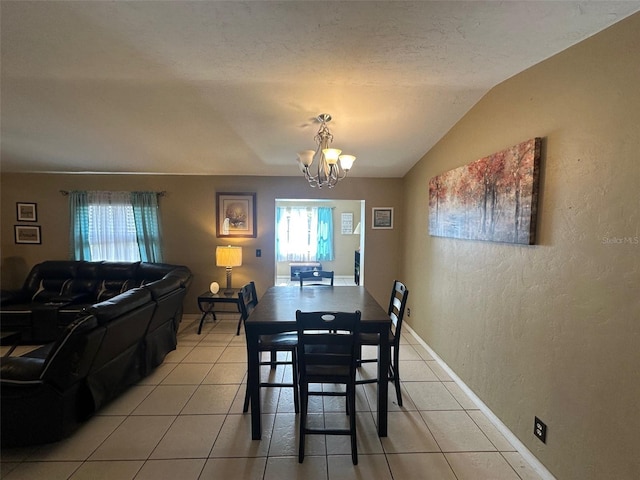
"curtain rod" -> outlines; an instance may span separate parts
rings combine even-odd
[[[168,193],[165,191],[158,191],[160,192],[155,192],[158,197],[162,197],[166,195]],[[68,196],[70,192],[66,190],[59,190],[60,194],[64,196]]]

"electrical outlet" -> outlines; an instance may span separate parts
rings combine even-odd
[[[543,443],[546,443],[546,436],[547,428],[546,424],[541,421],[538,417],[534,417],[534,435],[540,439]]]
[[[261,249],[256,249],[256,257],[261,257]]]
[[[407,308],[407,316],[410,317],[411,315],[411,309],[409,308]]]

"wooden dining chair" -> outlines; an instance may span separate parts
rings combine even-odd
[[[356,391],[355,376],[357,356],[357,337],[359,330],[361,312],[304,312],[297,310],[296,315],[298,334],[298,363],[300,395],[299,448],[299,463],[303,463],[305,448],[305,437],[309,434],[334,435],[349,435],[351,439],[352,463],[357,466],[356,407]],[[346,400],[346,411],[349,416],[349,428],[311,428],[307,426],[307,416],[309,396],[344,396]],[[322,384],[345,384],[345,391],[327,390],[322,389]],[[310,390],[311,384],[316,385],[320,384],[320,390]]]
[[[258,303],[257,291],[255,286],[255,282],[251,281],[251,282],[243,286],[239,293],[240,317],[238,322],[236,335],[240,334],[241,327],[244,327],[244,322],[248,316]],[[243,314],[242,306],[244,306],[244,312]]]
[[[298,339],[296,331],[269,335],[259,335],[258,350],[261,357],[259,364],[262,366],[269,365],[273,370],[279,365],[291,365],[292,369],[292,382],[260,381],[259,387],[280,387],[293,389],[294,403],[294,409],[297,414],[299,410],[297,350]],[[252,280],[251,282],[243,286],[238,293],[242,321],[244,322],[258,303],[255,284]],[[245,394],[243,409],[244,414],[248,411],[250,399],[250,390],[247,383]],[[278,360],[278,354],[280,351],[290,355],[291,359]],[[262,352],[269,352],[270,356],[269,361],[262,361]]]
[[[299,277],[300,287],[313,285],[332,286],[334,285],[334,271],[313,270],[311,271],[303,271],[299,272]]]
[[[389,365],[388,380],[394,382],[399,407],[403,405],[401,392],[399,366],[399,357],[401,330],[404,314],[409,292],[407,288],[402,282],[395,280],[393,286],[388,309],[388,313],[391,320],[391,327],[389,331],[389,344],[393,351]],[[362,332],[359,336],[360,345],[379,345],[379,334]],[[356,384],[378,383],[378,378],[358,379]],[[358,364],[364,363],[377,362],[377,358],[358,360]]]

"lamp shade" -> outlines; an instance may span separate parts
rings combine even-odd
[[[339,158],[342,168],[347,171],[351,169],[356,157],[352,155],[343,154],[345,155],[340,155]]]
[[[308,167],[312,164],[315,151],[311,150],[305,150],[298,153],[298,159],[301,165],[305,166],[303,167]]]
[[[341,153],[341,149],[327,148],[326,148],[322,150],[322,151],[326,160],[329,165],[333,165],[336,164]]]
[[[242,265],[242,247],[236,246],[216,246],[216,265],[220,267],[236,267]]]

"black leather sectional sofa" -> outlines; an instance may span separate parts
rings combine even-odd
[[[2,304],[2,329],[6,330],[5,320],[10,312],[16,312],[11,328],[22,327],[27,334],[36,338],[56,331],[54,340],[26,355],[0,358],[1,438],[3,447],[47,443],[66,437],[103,405],[152,371],[177,344],[177,329],[182,313],[183,300],[191,280],[191,273],[187,267],[162,264],[55,261],[36,265],[29,275],[21,292],[2,295],[9,304]],[[50,326],[46,321],[55,322],[55,329]]]

